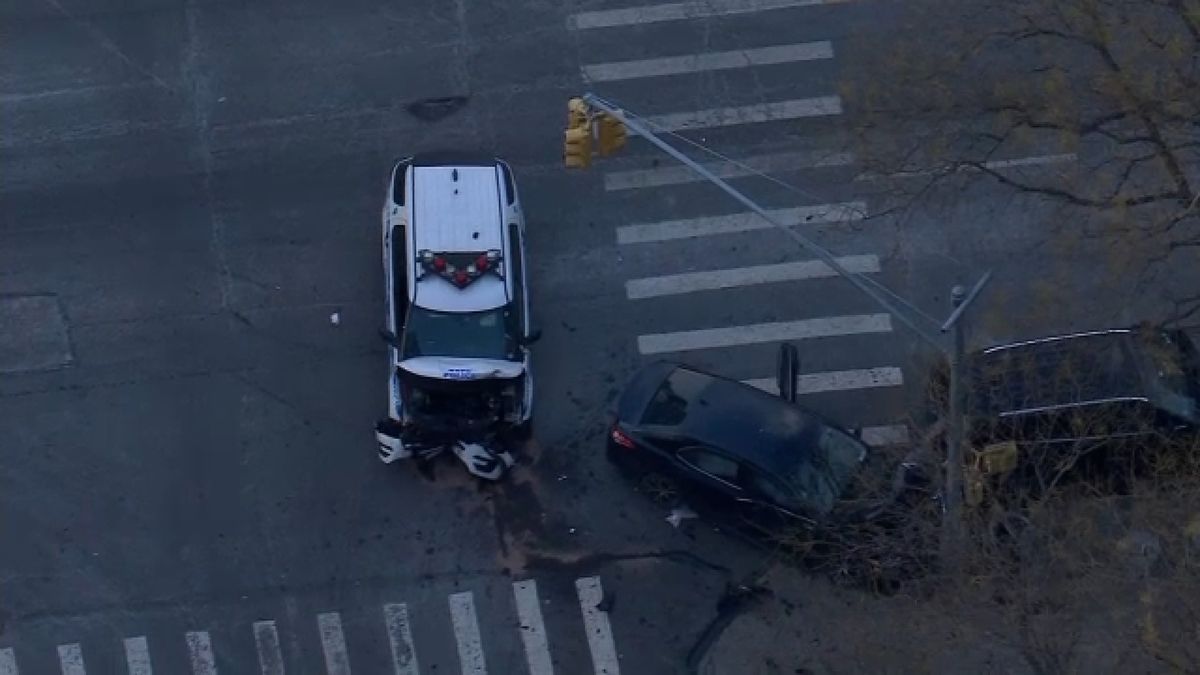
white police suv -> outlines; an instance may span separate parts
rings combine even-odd
[[[383,210],[383,254],[387,303],[387,327],[383,334],[389,345],[389,416],[375,428],[381,458],[385,463],[450,446],[475,474],[490,478],[498,477],[512,460],[497,444],[508,438],[528,436],[532,421],[533,384],[529,348],[539,335],[530,329],[523,214],[513,174],[507,163],[493,157],[434,152],[402,159],[394,166]]]

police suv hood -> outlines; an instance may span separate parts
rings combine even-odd
[[[411,358],[400,362],[398,366],[401,370],[420,377],[447,380],[513,379],[522,375],[525,369],[523,363],[503,360],[424,356]]]

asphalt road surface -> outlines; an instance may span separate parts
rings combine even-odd
[[[571,174],[560,167],[566,99],[592,89],[669,130],[741,160],[722,174],[833,250],[846,266],[917,295],[940,315],[946,288],[969,263],[907,257],[908,244],[936,235],[938,223],[872,221],[872,184],[859,179],[837,92],[839,51],[850,26],[878,26],[887,13],[864,2],[728,0],[635,6],[630,2],[347,1],[6,0],[0,8],[0,318],[0,675],[111,673],[609,673],[677,673],[727,585],[763,565],[766,555],[692,522],[676,530],[616,476],[602,458],[605,415],[622,382],[641,362],[669,357],[769,387],[776,345],[786,339],[801,348],[803,402],[880,444],[903,443],[916,340],[881,309],[731,200],[635,138],[621,156]],[[483,148],[513,163],[527,209],[535,320],[545,331],[536,349],[537,431],[511,481],[479,486],[448,462],[430,476],[377,462],[371,431],[385,404],[385,352],[376,332],[384,317],[378,216],[392,159],[436,148]],[[415,100],[467,96],[465,107],[441,121],[423,121],[406,110]],[[752,171],[767,171],[788,185],[767,182]]]

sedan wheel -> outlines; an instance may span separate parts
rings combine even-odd
[[[670,477],[657,472],[652,472],[641,475],[637,482],[636,490],[647,496],[655,503],[659,505],[667,505],[675,503],[679,497],[679,488],[677,482]]]

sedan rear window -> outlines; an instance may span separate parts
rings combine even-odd
[[[690,406],[696,404],[700,394],[711,382],[711,378],[683,368],[678,368],[669,375],[653,396],[647,406],[639,423],[649,425],[678,426],[687,418]]]

